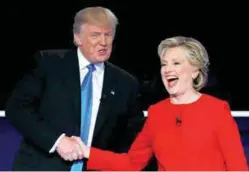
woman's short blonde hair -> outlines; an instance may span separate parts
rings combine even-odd
[[[210,63],[209,62],[209,57],[207,52],[204,46],[197,40],[193,38],[189,37],[179,36],[174,37],[168,38],[162,41],[161,42],[158,47],[158,54],[161,60],[169,48],[177,47],[181,47],[186,50],[187,54],[187,58],[190,64],[198,68],[199,69],[199,73],[197,77],[193,80],[193,87],[198,91],[203,88],[206,84],[208,79],[208,68]]]

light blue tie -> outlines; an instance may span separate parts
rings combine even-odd
[[[81,87],[81,132],[80,136],[83,142],[87,145],[88,138],[90,126],[92,109],[92,74],[95,69],[95,65],[91,64],[87,66],[88,70],[88,72],[83,81]],[[78,160],[74,162],[71,168],[71,171],[82,171],[83,169],[83,160]]]

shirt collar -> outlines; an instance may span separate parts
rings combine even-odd
[[[81,70],[83,69],[90,64],[90,63],[81,52],[79,48],[78,47],[77,52],[79,64],[79,69]],[[96,70],[102,72],[104,69],[104,63],[102,62],[100,63],[98,63],[94,64],[96,68]]]

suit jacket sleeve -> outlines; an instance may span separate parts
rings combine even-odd
[[[13,91],[11,96],[7,102],[6,107],[6,117],[10,122],[24,137],[24,138],[29,140],[47,152],[51,149],[53,145],[62,133],[57,132],[53,130],[50,126],[45,120],[41,118],[38,111],[39,107],[39,102],[41,101],[43,94],[43,89],[45,77],[44,60],[45,60],[40,53],[37,53],[35,57],[36,63],[36,67],[31,73],[24,76],[22,80],[18,83],[16,87]]]
[[[227,170],[242,170],[240,171],[244,170],[248,171],[248,168],[246,159],[241,141],[239,130],[237,125],[231,114],[230,108],[228,104],[225,102],[219,114],[218,125],[218,139],[225,161],[227,168]]]
[[[128,152],[129,153],[117,153],[109,151],[107,151],[92,147],[90,150],[90,156],[87,163],[87,169],[92,170],[92,169],[97,170],[129,170],[136,171],[140,170],[145,167],[148,162],[151,158],[153,153],[152,148],[150,129],[149,119],[147,119],[144,125],[142,130],[137,136],[131,147]]]

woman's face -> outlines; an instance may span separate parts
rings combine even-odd
[[[197,77],[198,73],[198,71],[197,67],[191,65],[188,60],[187,57],[187,51],[184,49],[180,47],[175,47],[167,50],[161,60],[161,74],[162,80],[166,89],[171,96],[176,96],[188,93],[188,91],[192,91],[194,90],[193,83],[193,79]]]

